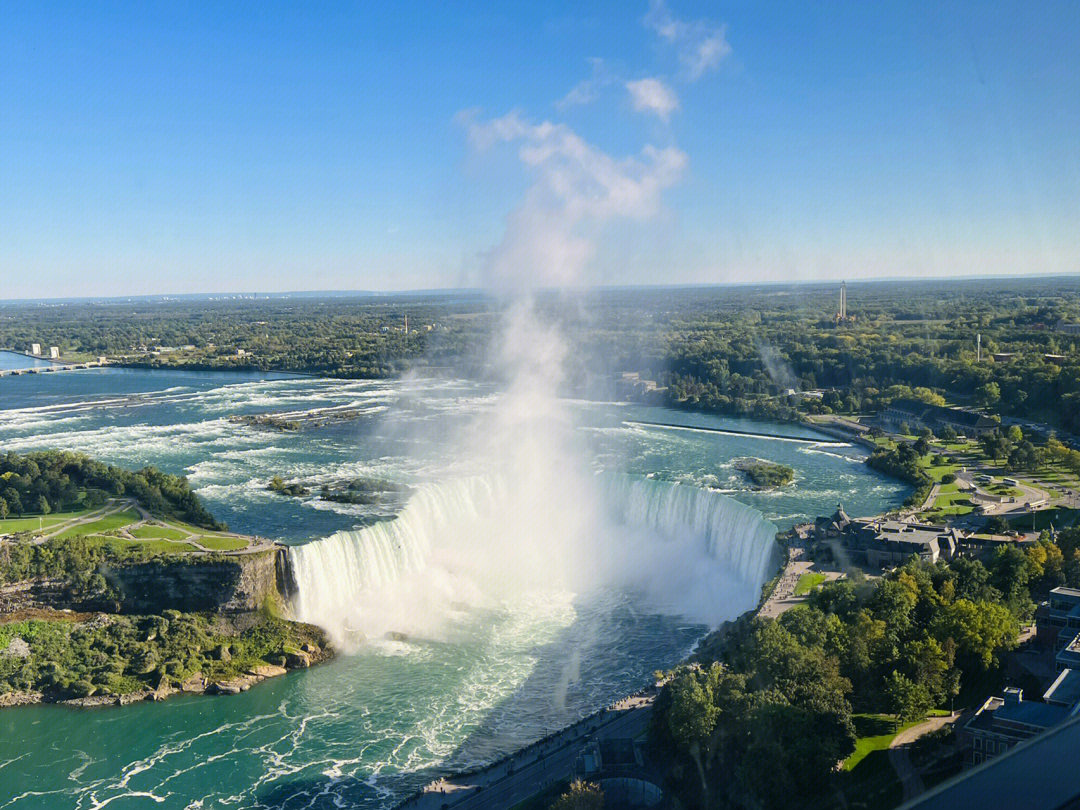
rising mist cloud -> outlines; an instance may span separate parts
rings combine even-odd
[[[637,155],[617,158],[588,142],[564,124],[547,121],[535,123],[514,112],[490,120],[479,120],[474,111],[458,115],[474,148],[485,150],[500,144],[517,144],[517,156],[534,178],[521,203],[508,216],[504,239],[487,255],[488,282],[493,288],[512,291],[523,287],[564,286],[585,283],[585,269],[595,253],[595,242],[603,225],[618,218],[643,221],[655,216],[660,208],[663,191],[680,181],[688,161],[685,153],[674,147],[645,146]]]

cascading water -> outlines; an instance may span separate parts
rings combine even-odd
[[[724,565],[739,578],[758,587],[771,577],[779,563],[779,546],[774,542],[778,529],[757,510],[727,496],[690,485],[622,475],[602,476],[609,505],[629,525],[646,526],[660,533],[668,540],[676,540],[681,536],[702,544],[710,557]]]
[[[358,530],[343,532],[289,550],[298,590],[293,607],[298,618],[326,627],[342,645],[391,633],[444,638],[452,631],[454,617],[465,611],[490,608],[526,594],[622,590],[642,594],[645,607],[706,623],[716,623],[753,607],[761,586],[778,563],[775,527],[755,510],[721,494],[686,485],[612,474],[597,475],[595,492],[585,496],[597,501],[596,517],[577,526],[575,537],[559,537],[558,505],[551,505],[551,528],[516,521],[515,490],[501,477],[472,477],[420,488],[396,519]]]

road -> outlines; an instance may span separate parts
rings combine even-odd
[[[476,773],[442,779],[426,787],[423,792],[399,805],[400,810],[440,810],[445,807],[455,810],[504,810],[534,795],[553,783],[573,776],[575,762],[582,748],[590,739],[636,738],[647,730],[652,707],[652,697],[630,698],[616,705],[623,707],[607,711],[604,717],[589,718],[541,742],[520,751]]]

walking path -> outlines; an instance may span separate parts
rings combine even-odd
[[[93,523],[106,517],[127,511],[135,511],[140,518],[133,523],[120,527],[113,532],[119,538],[134,542],[146,539],[132,535],[130,531],[148,524],[155,525],[160,524],[164,527],[185,534],[177,539],[163,538],[175,543],[186,543],[195,547],[196,551],[188,553],[209,554],[247,554],[263,551],[278,545],[274,540],[223,531],[209,532],[167,520],[161,520],[153,516],[134,498],[112,499],[101,507],[46,527],[34,536],[30,542],[38,545],[80,526]],[[207,535],[244,541],[246,545],[242,548],[228,549],[215,548],[205,545],[201,539]],[[42,515],[42,520],[49,519]]]
[[[925,791],[925,787],[919,771],[912,764],[909,753],[909,745],[921,737],[956,721],[957,714],[940,717],[932,717],[924,722],[901,731],[891,742],[888,752],[889,759],[903,787],[903,801],[908,801]]]
[[[808,558],[806,548],[793,542],[788,548],[788,560],[778,582],[758,612],[761,617],[776,618],[793,607],[806,601],[809,594],[795,595],[795,590],[801,577],[808,573],[822,573],[827,580],[837,579],[842,576],[841,572],[822,569],[814,562]]]
[[[458,810],[504,810],[534,795],[552,784],[573,777],[575,763],[585,743],[593,739],[636,738],[647,730],[655,695],[650,693],[631,696],[573,725],[474,773],[462,774],[444,778],[430,784],[398,806],[398,810],[441,810],[446,807]]]

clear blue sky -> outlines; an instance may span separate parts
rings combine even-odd
[[[515,111],[530,126],[557,122],[617,161],[641,155],[646,144],[684,154],[686,166],[658,192],[656,209],[631,219],[605,214],[583,224],[591,244],[587,281],[655,283],[1080,271],[1080,2],[1056,2],[701,2],[674,0],[650,10],[648,2],[426,3],[60,3],[11,0],[0,24],[0,298],[133,293],[429,288],[472,284],[539,172],[520,161],[516,141],[478,150],[461,111],[484,123]]]

